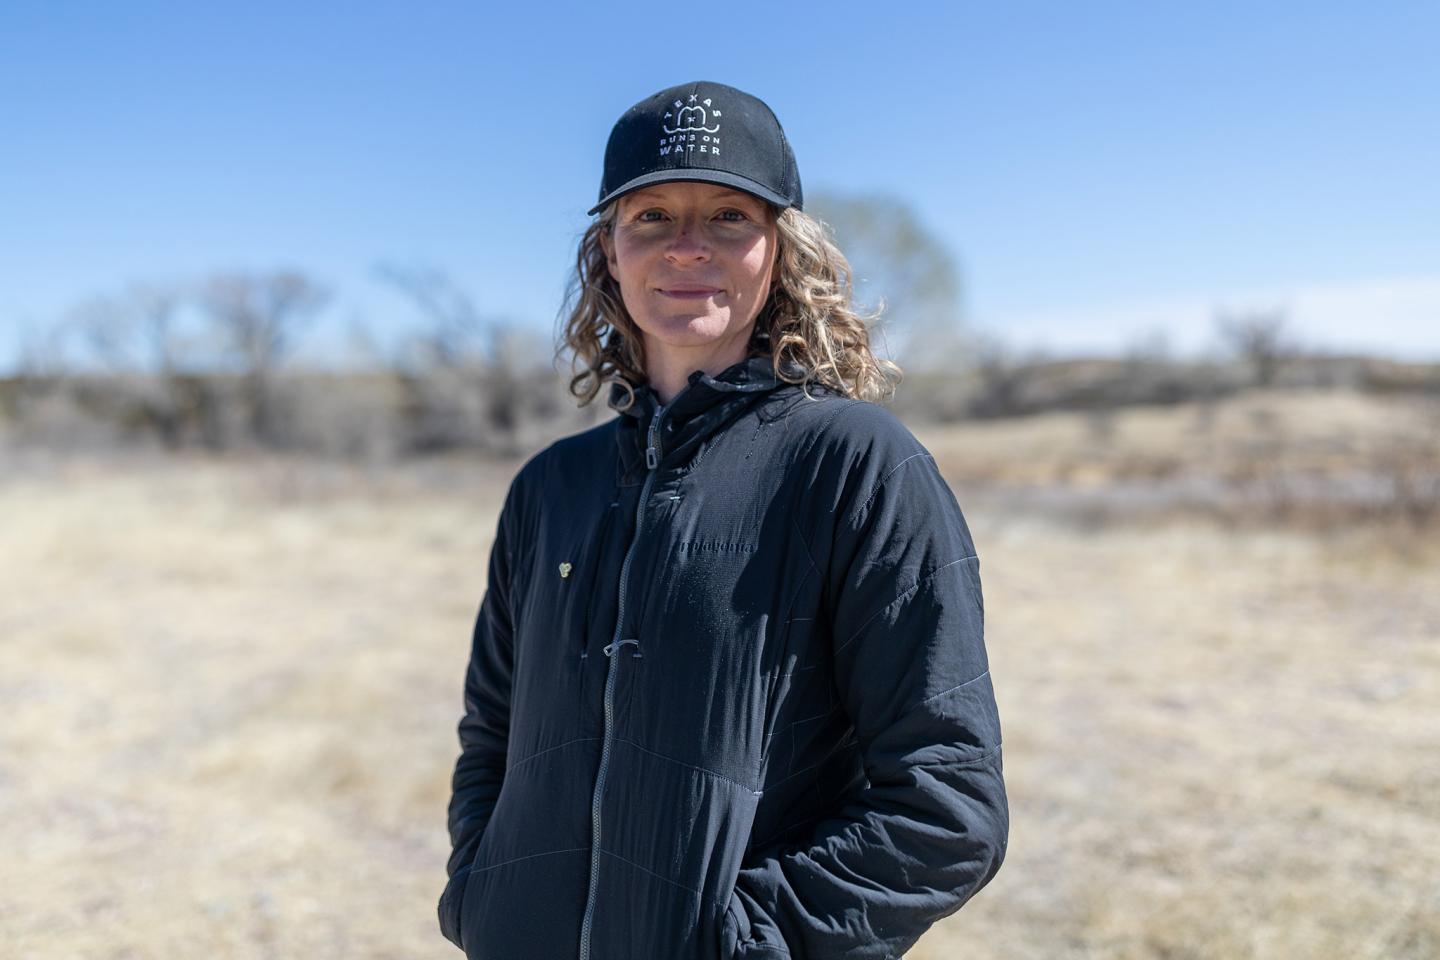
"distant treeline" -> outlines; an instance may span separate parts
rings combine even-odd
[[[399,341],[382,347],[362,328],[355,329],[347,373],[298,370],[292,352],[299,334],[330,294],[304,273],[217,274],[198,284],[135,287],[122,296],[91,300],[23,346],[18,371],[0,381],[0,438],[10,443],[70,449],[145,444],[167,449],[273,449],[366,459],[389,459],[457,449],[504,457],[517,455],[557,430],[590,422],[600,411],[577,411],[560,392],[548,348],[532,332],[482,313],[468,296],[437,272],[383,268],[380,273],[412,302],[419,319]]]
[[[1422,393],[1440,396],[1440,363],[1417,363],[1360,355],[1328,355],[1287,352],[1260,362],[1246,355],[1186,360],[1141,355],[1116,358],[1009,359],[981,354],[968,360],[961,376],[924,371],[907,376],[891,407],[900,415],[923,422],[1020,416],[1057,411],[1099,411],[1131,406],[1207,402],[1250,389],[1348,389],[1380,393]]]
[[[437,273],[386,269],[382,275],[410,299],[422,321],[401,344],[383,348],[368,340],[351,372],[297,370],[291,352],[297,333],[327,299],[327,291],[299,272],[216,275],[197,285],[135,288],[123,296],[89,302],[43,337],[25,343],[18,371],[0,380],[0,443],[60,449],[145,446],[167,449],[265,449],[384,461],[456,450],[509,458],[610,416],[603,392],[588,408],[578,409],[550,349],[535,333],[484,315],[467,295]],[[995,340],[953,329],[942,337],[912,319],[929,315],[917,304],[889,331],[906,333],[917,362],[898,357],[907,372],[891,405],[901,417],[916,423],[1019,416],[1062,410],[1102,411],[1126,406],[1207,402],[1250,388],[1341,388],[1440,394],[1440,365],[1308,352],[1296,347],[1281,311],[1217,317],[1221,353],[1206,359],[1177,359],[1159,345],[1137,347],[1121,357],[1060,359],[1017,354]]]
[[[271,371],[260,386],[246,373],[114,373],[23,374],[0,379],[0,434],[11,444],[67,449],[143,446],[172,449],[267,449],[364,460],[389,460],[452,451],[467,451],[494,457],[515,457],[569,431],[581,429],[611,415],[601,397],[582,411],[567,394],[564,380],[549,365],[491,366],[439,362],[428,369],[408,367],[356,372]],[[1101,411],[1129,406],[1213,401],[1260,385],[1244,360],[1183,361],[1159,359],[971,360],[951,372],[917,371],[906,375],[890,407],[911,423],[1033,415],[1053,411]],[[1416,364],[1366,357],[1290,356],[1277,366],[1266,386],[1279,389],[1328,388],[1440,394],[1440,364]]]

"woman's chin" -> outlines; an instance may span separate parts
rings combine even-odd
[[[730,334],[728,317],[709,314],[687,316],[671,316],[652,323],[647,331],[649,337],[671,347],[700,347],[723,340]]]

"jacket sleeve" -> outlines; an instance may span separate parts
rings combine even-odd
[[[752,929],[742,957],[805,957],[814,960],[900,957],[934,922],[955,912],[997,873],[1006,851],[1009,815],[1002,775],[1000,726],[983,639],[983,609],[977,555],[959,506],[929,453],[905,430],[895,453],[852,466],[854,493],[843,497],[826,572],[826,607],[831,615],[834,682],[862,754],[866,784],[843,797],[802,844],[754,851],[745,859],[735,890]]]
[[[513,625],[510,587],[515,545],[517,480],[511,487],[497,525],[497,532],[491,548],[486,589],[474,625],[463,690],[464,714],[457,727],[461,751],[452,776],[452,794],[448,807],[448,829],[453,849],[447,864],[448,881],[437,907],[442,934],[457,946],[461,946],[460,908],[469,872],[484,831],[500,793],[506,767],[511,682],[513,667]]]

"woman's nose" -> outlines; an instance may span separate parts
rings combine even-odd
[[[667,257],[673,261],[692,261],[709,259],[710,248],[699,225],[688,220],[682,220],[677,224],[665,251]]]

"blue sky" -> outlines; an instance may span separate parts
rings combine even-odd
[[[702,78],[734,84],[770,102],[791,137],[807,192],[890,192],[907,201],[955,253],[963,274],[966,322],[1019,344],[1113,350],[1160,329],[1178,350],[1204,343],[1213,310],[1284,305],[1306,341],[1440,359],[1440,3],[1063,3],[606,5],[440,3],[73,3],[9,0],[0,7],[0,363],[12,355],[21,330],[46,326],[88,297],[121,291],[132,281],[190,280],[220,270],[302,267],[336,291],[305,349],[320,355],[356,319],[384,334],[416,319],[407,302],[375,276],[377,263],[443,268],[490,312],[551,331],[576,239],[596,191],[608,127],[630,103],[671,84]]]

